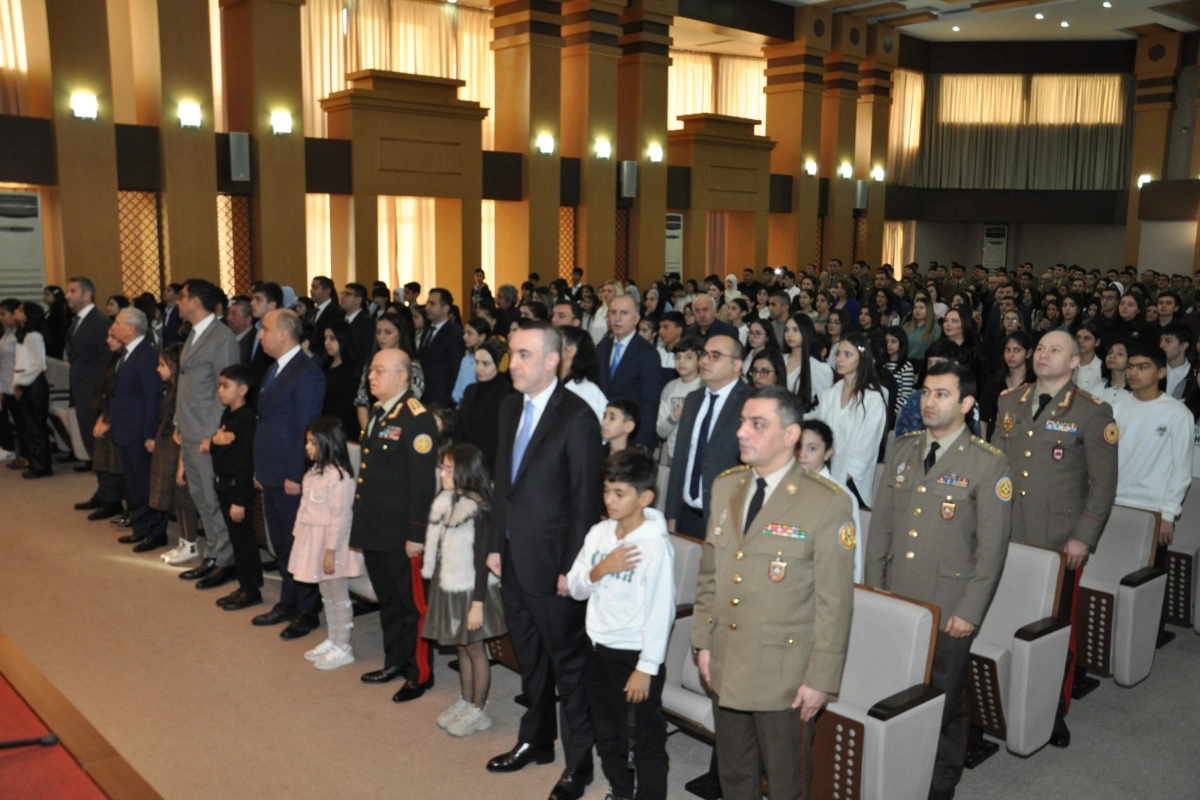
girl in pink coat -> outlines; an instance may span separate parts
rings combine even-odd
[[[362,575],[362,555],[348,546],[356,479],[350,466],[345,435],[340,421],[334,417],[320,417],[311,422],[306,432],[305,450],[311,465],[302,482],[302,497],[293,532],[294,542],[287,567],[297,582],[318,583],[326,615],[327,639],[304,655],[318,670],[331,670],[355,661],[350,642],[353,615],[348,588],[348,579]]]

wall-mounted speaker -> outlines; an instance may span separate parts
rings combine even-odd
[[[618,190],[620,199],[633,199],[637,197],[638,166],[636,161],[628,161],[619,161],[618,170]]]
[[[229,136],[230,156],[230,176],[232,181],[251,181],[250,134],[245,132],[230,132]]]
[[[856,180],[854,187],[854,211],[866,211],[868,204],[868,196],[869,188],[867,180]]]

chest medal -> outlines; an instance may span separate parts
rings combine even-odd
[[[786,574],[787,562],[783,560],[781,552],[778,552],[776,559],[769,562],[768,577],[772,582],[778,583],[783,581]]]
[[[941,505],[941,518],[946,521],[950,521],[954,518],[956,510],[956,504],[952,502],[943,502]]]

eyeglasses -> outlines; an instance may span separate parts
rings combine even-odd
[[[770,368],[762,368],[758,369],[751,369],[750,374],[755,377],[760,377],[764,378],[773,376],[775,373],[774,369]]]

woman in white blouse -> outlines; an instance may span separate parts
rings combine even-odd
[[[558,330],[563,339],[562,357],[559,369],[559,377],[565,388],[573,392],[583,399],[596,412],[598,421],[602,422],[607,405],[607,397],[598,385],[600,363],[597,349],[590,336],[583,328],[565,327]]]
[[[873,500],[875,471],[881,443],[886,429],[887,407],[879,382],[870,345],[866,337],[858,333],[850,333],[837,344],[835,370],[839,379],[821,397],[814,417],[825,422],[833,432],[836,444],[830,469],[834,480],[848,486],[857,497],[861,507],[868,508]]]
[[[811,318],[803,312],[796,312],[784,324],[784,344],[786,355],[786,386],[799,398],[803,411],[807,415],[817,407],[820,396],[833,384],[833,370],[824,362],[812,356],[811,350],[816,334]]]
[[[13,392],[17,400],[23,434],[22,441],[26,449],[24,455],[30,467],[23,474],[23,478],[30,479],[52,475],[48,427],[49,387],[45,374],[46,366],[45,335],[45,313],[39,304],[26,302],[17,308],[14,315],[17,325],[16,334],[17,342],[15,364],[13,375]]]

